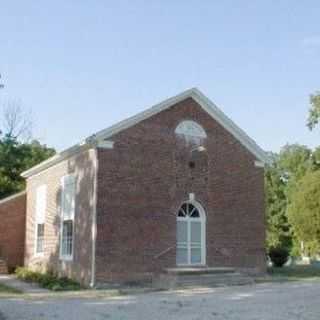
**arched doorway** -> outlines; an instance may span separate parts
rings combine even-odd
[[[206,230],[206,217],[204,209],[198,202],[192,201],[188,201],[183,203],[178,212],[177,217],[177,232],[176,265],[206,265],[206,236],[205,238]]]

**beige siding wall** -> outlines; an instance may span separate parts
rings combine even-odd
[[[61,275],[66,275],[81,282],[86,285],[90,284],[91,272],[92,250],[92,237],[91,233],[93,209],[93,192],[95,172],[95,151],[91,149],[76,155],[38,174],[27,179],[27,203],[26,236],[25,265],[29,267],[56,271]],[[76,179],[75,217],[74,232],[74,248],[73,261],[60,261],[59,256],[60,243],[59,242],[60,234],[61,184],[61,178],[68,174],[74,174]],[[46,205],[44,254],[41,256],[35,256],[35,226],[36,193],[37,187],[44,184],[47,186],[47,198]]]

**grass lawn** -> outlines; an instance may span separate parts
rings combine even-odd
[[[270,281],[274,280],[275,281],[290,281],[308,279],[319,279],[320,281],[320,267],[318,266],[303,265],[299,265],[297,266],[292,266],[279,268],[273,267],[269,267],[268,270],[268,275],[272,277],[271,278]]]
[[[3,294],[17,294],[22,292],[18,290],[7,286],[3,284],[0,284],[0,295]]]

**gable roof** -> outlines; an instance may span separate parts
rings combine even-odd
[[[229,132],[249,151],[259,160],[265,163],[269,162],[268,156],[256,143],[253,139],[252,139],[229,118],[210,100],[199,90],[196,88],[192,88],[177,95],[165,100],[160,103],[155,105],[148,109],[122,121],[112,126],[100,131],[84,140],[84,141],[61,152],[51,158],[28,170],[22,173],[23,177],[27,178],[44,170],[56,164],[81,151],[107,140],[116,134],[135,125],[140,122],[167,109],[176,104],[188,98],[192,98],[215,120]]]

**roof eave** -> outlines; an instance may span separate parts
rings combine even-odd
[[[83,151],[93,148],[97,147],[105,149],[109,149],[113,148],[113,141],[98,141],[94,134],[83,141],[83,142],[73,146],[57,154],[43,162],[22,173],[21,176],[25,178],[28,178],[41,172],[67,159]]]
[[[214,119],[228,131],[237,139],[260,161],[266,164],[270,162],[269,158],[263,149],[259,147],[257,143],[252,139],[227,116],[209,99],[199,90],[196,88],[191,88],[152,107],[114,125],[97,133],[96,136],[98,140],[102,139],[107,139],[116,134],[148,118],[188,98],[192,98]]]
[[[209,99],[199,90],[195,87],[192,91],[192,98],[197,102],[219,123],[246,147],[257,159],[266,164],[270,163],[270,160],[266,152],[251,138],[227,116]]]
[[[88,147],[88,143],[84,143],[82,144],[78,144],[71,147],[61,152],[33,167],[28,170],[25,171],[20,175],[24,178],[28,178],[43,171],[60,162],[78,153],[83,150],[87,149]]]
[[[106,129],[100,131],[84,140],[84,142],[71,147],[63,151],[58,154],[21,174],[22,177],[27,178],[49,168],[54,165],[85,149],[94,146],[116,134],[162,111],[188,98],[192,98],[214,119],[235,137],[249,151],[256,157],[256,159],[266,164],[270,163],[270,160],[265,151],[259,147],[257,143],[252,139],[229,118],[209,99],[199,90],[196,88],[191,88],[173,97],[167,99],[162,102],[157,104],[150,108],[122,121]]]

